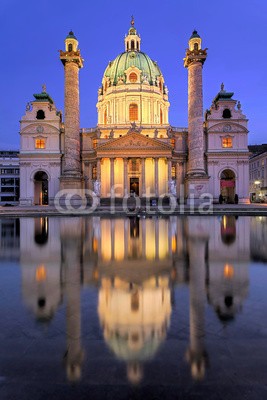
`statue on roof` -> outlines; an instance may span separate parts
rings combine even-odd
[[[221,91],[224,91],[224,83],[222,83],[221,86]]]
[[[134,26],[134,16],[132,14],[131,19],[131,25]]]
[[[43,84],[42,87],[42,92],[45,93],[46,93],[46,84]]]
[[[127,133],[127,134],[135,132],[136,133],[140,133],[142,129],[141,128],[141,127],[138,128],[136,123],[134,122],[136,121],[132,122],[130,127]]]

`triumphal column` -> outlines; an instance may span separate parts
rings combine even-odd
[[[79,189],[83,187],[83,182],[81,170],[80,143],[80,117],[79,94],[79,69],[83,67],[83,61],[78,46],[78,42],[72,31],[71,31],[65,40],[65,51],[60,51],[60,58],[64,66],[65,78],[64,120],[65,131],[64,134],[64,152],[62,176],[60,177],[61,189]]]
[[[195,30],[189,40],[189,47],[186,51],[186,56],[184,59],[184,67],[188,69],[188,160],[186,180],[186,194],[188,198],[191,194],[196,200],[201,198],[201,194],[206,193],[208,186],[208,178],[205,166],[204,154],[205,152],[205,142],[203,126],[203,99],[202,68],[207,56],[207,51],[201,48],[201,38]]]

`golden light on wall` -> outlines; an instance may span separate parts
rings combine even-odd
[[[44,265],[39,265],[36,269],[35,278],[37,282],[45,281],[47,276],[46,269]]]
[[[232,279],[234,275],[234,268],[233,266],[229,264],[225,264],[224,269],[224,277],[227,279]]]

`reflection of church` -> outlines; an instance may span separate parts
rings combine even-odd
[[[188,69],[188,128],[177,128],[170,125],[168,114],[169,110],[168,91],[163,75],[157,63],[141,50],[141,39],[132,20],[128,33],[125,38],[125,51],[108,64],[103,76],[101,86],[98,91],[98,123],[96,128],[80,128],[79,83],[79,69],[83,67],[83,61],[75,35],[71,31],[65,41],[65,50],[60,52],[60,58],[64,66],[65,76],[65,99],[64,122],[52,99],[48,94],[44,85],[42,92],[34,95],[35,100],[27,105],[25,114],[21,120],[20,172],[21,182],[20,205],[41,204],[52,204],[56,194],[60,189],[83,188],[93,190],[102,198],[111,197],[113,187],[115,198],[132,194],[142,197],[158,197],[168,193],[178,197],[182,196],[183,190],[181,185],[185,185],[186,197],[192,192],[196,198],[207,192],[212,194],[216,201],[221,194],[222,201],[233,202],[237,194],[241,203],[248,200],[248,175],[247,120],[241,109],[240,103],[232,99],[233,93],[225,91],[223,85],[203,118],[202,69],[207,56],[207,50],[202,48],[202,40],[195,30],[191,36],[183,65]]]
[[[208,353],[205,344],[205,307],[208,300],[221,321],[225,324],[239,312],[246,297],[248,289],[249,231],[250,218],[237,219],[225,216],[220,219],[211,217],[205,220],[201,217],[181,218],[106,218],[94,217],[85,219],[79,218],[60,219],[43,217],[33,219],[25,218],[21,219],[21,249],[22,289],[24,302],[40,323],[50,323],[63,299],[66,305],[66,352],[64,356],[67,375],[70,380],[78,380],[82,374],[82,366],[86,361],[82,339],[82,317],[81,290],[83,286],[98,286],[98,316],[104,339],[108,347],[118,359],[123,360],[127,366],[127,375],[130,382],[137,383],[141,381],[146,363],[153,359],[165,341],[171,318],[174,288],[188,283],[189,295],[189,316],[190,332],[186,354],[186,358],[190,365],[192,376],[196,379],[204,378],[208,357]]]

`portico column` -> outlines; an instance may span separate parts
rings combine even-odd
[[[128,160],[127,158],[123,158],[124,166],[124,195],[127,195],[128,193],[128,169],[127,171],[128,167]]]
[[[145,158],[142,158],[142,196],[145,197],[146,195],[146,191],[145,176]]]
[[[101,181],[101,160],[103,159],[97,159],[97,180],[100,181]]]
[[[114,158],[110,158],[110,194],[114,186]]]
[[[89,162],[88,169],[88,188],[91,189],[92,189],[92,164],[93,163]]]
[[[176,167],[176,179],[177,197],[181,198],[180,197],[181,195],[184,196],[184,191],[181,186],[182,185],[184,185],[184,164],[180,162],[177,162]]]
[[[172,179],[172,163],[171,159],[167,159],[168,167],[168,182],[167,191],[169,192],[171,187],[170,184],[170,183]]]
[[[155,176],[155,196],[158,197],[158,158],[155,158],[154,160]]]

